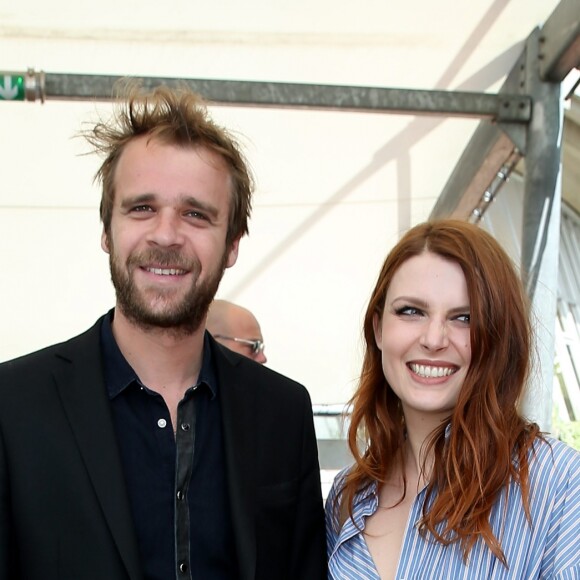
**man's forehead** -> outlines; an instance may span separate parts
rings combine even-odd
[[[177,152],[194,153],[209,165],[220,171],[231,174],[231,169],[226,159],[223,154],[215,149],[209,144],[202,142],[178,142],[172,139],[154,135],[142,135],[136,137],[128,142],[121,154],[129,147],[134,147],[144,150],[151,150],[155,148],[161,148],[172,149]]]
[[[161,202],[168,192],[173,201],[178,204],[206,210],[211,213],[212,209],[229,211],[233,181],[229,167],[221,155],[202,145],[178,145],[164,142],[158,138],[146,136],[139,136],[127,144],[118,161],[113,178],[114,182],[115,202],[122,203],[129,197],[142,202]],[[214,194],[222,190],[224,183],[224,179],[227,196],[219,202]],[[160,149],[165,149],[160,157],[148,159]],[[127,190],[127,183],[132,184],[135,189]],[[194,153],[190,164],[187,156]]]

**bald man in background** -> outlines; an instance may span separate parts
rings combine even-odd
[[[259,323],[253,314],[245,308],[225,300],[214,300],[210,306],[205,327],[217,341],[231,350],[250,358],[261,364],[265,364],[267,359],[264,353],[264,343]]]

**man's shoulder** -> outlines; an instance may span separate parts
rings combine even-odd
[[[249,360],[243,362],[252,363],[247,365],[249,366],[248,372],[255,373],[258,380],[268,384],[276,383],[278,385],[291,389],[301,390],[305,388],[301,383],[271,368]]]
[[[64,358],[75,353],[75,351],[82,351],[85,346],[98,339],[100,320],[89,329],[74,337],[66,340],[4,362],[0,363],[0,377],[17,376],[23,374],[27,374],[45,368],[51,361]]]
[[[225,380],[224,388],[228,388],[228,384],[234,383],[245,390],[252,392],[259,397],[272,398],[268,395],[275,395],[275,399],[280,402],[291,399],[304,399],[310,400],[307,388],[297,381],[283,374],[243,356],[224,349],[220,349],[219,344],[215,359],[216,367],[221,380]]]

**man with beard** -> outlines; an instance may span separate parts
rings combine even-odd
[[[0,578],[14,580],[321,579],[326,577],[323,515],[315,437],[309,395],[302,386],[216,343],[205,330],[206,314],[224,272],[236,262],[240,238],[247,232],[252,188],[250,173],[234,139],[209,119],[205,107],[192,92],[161,87],[148,94],[129,86],[112,121],[97,124],[87,138],[106,157],[97,175],[103,186],[101,203],[102,247],[110,256],[111,277],[116,291],[116,306],[85,333],[66,342],[0,365]]]

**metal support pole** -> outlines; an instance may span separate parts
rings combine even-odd
[[[536,30],[528,38],[526,52],[526,93],[533,96],[532,119],[528,127],[523,212],[522,241],[522,275],[528,295],[532,301],[535,323],[537,360],[530,380],[530,384],[521,408],[525,415],[539,424],[542,430],[549,431],[551,424],[555,338],[555,322],[557,301],[558,267],[561,207],[561,144],[563,117],[559,83],[542,81],[540,76],[539,39],[540,33]]]
[[[531,113],[531,98],[522,94],[494,94],[471,92],[398,89],[378,87],[344,86],[203,79],[186,79],[151,77],[131,77],[145,89],[151,89],[162,84],[175,87],[186,86],[213,103],[246,106],[319,109],[381,113],[439,115],[484,118],[503,123],[528,123]],[[32,78],[42,79],[42,92],[39,97],[48,100],[110,100],[114,97],[116,84],[124,78],[116,76],[51,73],[35,73],[29,70],[27,74]],[[3,77],[12,86],[13,79],[22,78],[25,73],[0,72],[0,90]],[[35,100],[32,94],[26,100]]]
[[[45,77],[42,71],[36,72],[31,68],[26,71],[15,72],[11,71],[0,71],[0,101],[4,100],[21,101],[34,101],[39,100],[44,103],[45,83]]]
[[[561,0],[542,28],[540,39],[540,75],[543,80],[555,82],[561,82],[573,68],[580,68],[580,0]]]

